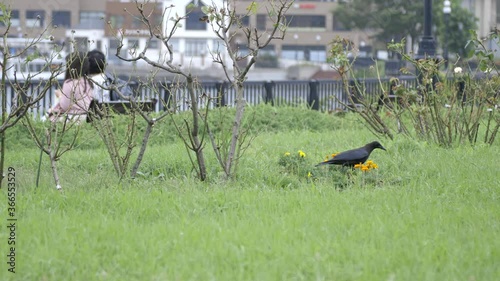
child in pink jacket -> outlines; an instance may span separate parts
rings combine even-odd
[[[59,102],[49,111],[49,115],[52,121],[59,120],[62,118],[69,119],[85,120],[91,102],[93,97],[93,85],[86,76],[89,71],[89,62],[85,53],[80,52],[76,52],[66,56],[66,67],[65,80],[60,90],[56,90],[56,95],[59,99]]]

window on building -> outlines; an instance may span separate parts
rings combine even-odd
[[[115,50],[117,49],[120,43],[120,40],[116,39],[110,39],[109,43],[109,47],[112,51],[113,49]]]
[[[12,10],[10,16],[11,17],[10,22],[12,27],[19,27],[20,25],[20,15],[19,10]]]
[[[326,50],[324,46],[306,46],[306,56],[307,60],[317,62],[326,62],[327,58],[326,57]]]
[[[159,41],[157,40],[151,39],[153,40],[149,41],[148,48],[153,49],[158,49],[159,47]]]
[[[216,40],[212,40],[212,46],[210,50],[210,51],[214,53],[219,53],[223,54],[227,52],[225,45],[225,44],[222,40],[218,39],[214,39]]]
[[[275,56],[276,54],[276,49],[275,45],[271,44],[261,49],[262,50],[258,53],[264,55],[270,55]]]
[[[120,40],[116,39],[110,39],[109,42],[109,47],[107,53],[109,53],[109,57],[107,59],[109,63],[114,64],[121,64],[122,62],[122,60],[116,56],[116,51],[120,43]],[[122,55],[122,56],[126,54],[124,49],[121,49],[121,51],[120,55]]]
[[[248,55],[250,52],[247,45],[243,44],[237,44],[236,47],[237,54],[240,58],[241,57]]]
[[[109,20],[112,28],[122,28],[124,24],[124,16],[122,15],[110,15],[110,16]]]
[[[207,22],[203,19],[206,15],[202,12],[201,7],[202,6],[197,6],[192,2],[186,6],[186,12],[187,16],[186,21],[186,30],[206,30],[207,28]]]
[[[205,39],[186,39],[185,46],[185,55],[189,57],[190,56],[199,56],[204,55],[208,53],[207,46],[207,40]]]
[[[257,22],[256,26],[258,30],[266,30],[266,25],[267,15],[265,14],[257,14],[257,19],[256,17]]]
[[[82,28],[97,29],[103,29],[105,25],[105,20],[104,22],[105,17],[105,13],[104,12],[92,11],[83,11],[81,12],[80,13],[80,27]]]
[[[326,27],[326,23],[325,16],[321,15],[294,15],[290,17],[289,27],[292,28],[324,28]]]
[[[27,10],[26,13],[26,23],[27,27],[41,27],[44,25],[45,17],[45,11],[43,10]]]
[[[281,58],[285,59],[294,60],[304,60],[305,58],[305,46],[295,45],[283,45],[282,47]]]
[[[52,11],[52,24],[61,27],[67,27],[67,28],[71,27],[71,12],[69,11]]]
[[[96,40],[95,43],[95,49],[100,50],[102,49],[102,41],[100,40]]]
[[[306,45],[283,45],[282,50],[281,56],[283,59],[298,60],[302,60],[320,62],[326,62],[326,50],[324,46]]]
[[[139,40],[137,39],[128,39],[128,49],[138,49],[139,47]]]

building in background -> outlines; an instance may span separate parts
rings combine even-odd
[[[283,64],[289,64],[298,61],[307,61],[311,63],[322,63],[326,62],[329,41],[330,42],[336,37],[340,37],[345,38],[351,41],[357,46],[365,47],[370,41],[370,33],[364,31],[354,30],[348,30],[333,16],[333,12],[339,1],[294,1],[286,15],[288,26],[284,40],[276,40],[271,43],[265,51],[278,57]],[[256,1],[259,3],[257,13],[247,17],[243,20],[243,24],[261,31],[269,30],[273,28],[273,23],[268,18],[268,10],[265,5],[269,5],[269,1]],[[247,12],[247,7],[251,4],[252,0],[236,1],[235,9],[238,15],[245,15]]]
[[[202,7],[215,4],[218,8],[223,6],[223,0],[212,0],[208,1],[194,0],[163,0],[163,9],[165,12],[165,16],[163,20],[163,26],[165,34],[169,34],[174,28],[175,19],[178,17],[185,17],[179,22],[180,24],[175,28],[175,32],[168,42],[174,53],[174,63],[189,68],[197,68],[202,69],[220,67],[220,65],[214,63],[211,54],[218,53],[223,56],[227,54],[223,42],[217,37],[208,21],[202,19],[205,15],[202,11]],[[167,52],[166,46],[162,44],[163,53]]]
[[[478,24],[478,28],[477,32],[478,36],[483,38],[487,36],[490,32],[496,28],[500,22],[500,5],[497,4],[498,1],[492,0],[463,0],[462,6],[470,11],[479,19]]]
[[[128,1],[107,1],[105,8],[105,23],[103,40],[104,48],[96,47],[106,53],[110,64],[122,64],[125,62],[116,56],[118,48],[121,47],[119,56],[124,58],[131,59],[138,56],[139,53],[146,49],[145,56],[153,60],[157,61],[160,56],[161,46],[160,41],[153,37],[151,41],[150,31],[146,22],[148,22],[153,32],[157,32],[162,29],[162,3],[146,2],[140,6],[143,11],[143,16],[138,9],[136,3]],[[145,61],[137,61],[137,64],[145,64]]]
[[[136,18],[138,14],[134,1],[118,0],[11,0],[7,4],[11,10],[11,27],[8,36],[14,38],[33,38],[45,31],[46,37],[53,36],[52,44],[70,46],[70,41],[76,42],[75,47],[81,50],[99,49],[107,54],[110,64],[124,64],[115,56],[117,47],[123,43],[121,56],[130,57],[135,50],[140,50],[149,43],[147,56],[161,60],[166,51],[164,44],[155,39],[148,42],[149,34],[144,24]],[[334,38],[338,36],[348,39],[368,53],[370,53],[370,31],[348,30],[333,16],[332,10],[346,0],[325,0],[307,1],[295,0],[287,15],[289,26],[284,40],[274,40],[262,53],[276,58],[282,67],[305,61],[312,63],[324,63],[327,57],[328,43]],[[215,67],[209,53],[217,50],[222,51],[224,48],[211,30],[209,24],[198,19],[203,16],[200,6],[213,4],[212,0],[161,0],[145,2],[145,10],[152,11],[151,20],[155,25],[163,23],[163,30],[168,30],[173,22],[169,19],[176,15],[183,16],[189,14],[169,41],[174,51],[175,63],[192,67],[205,68]],[[483,37],[496,27],[500,19],[499,5],[493,0],[463,0],[463,6],[473,11],[479,20],[478,34]],[[262,0],[256,1],[259,5],[258,12],[243,19],[243,24],[254,27],[261,31],[272,28],[272,22],[269,21],[265,7],[269,2]],[[238,15],[244,15],[252,0],[238,0],[233,2]],[[0,33],[5,32],[5,26],[0,25]],[[221,5],[223,0],[215,0],[216,5]],[[166,17],[161,21],[163,11]]]
[[[477,34],[480,38],[486,38],[495,29],[499,28],[500,20],[500,5],[499,1],[493,0],[463,0],[462,5],[465,8],[469,10],[479,19],[478,23],[478,27]],[[491,40],[487,42],[489,48],[493,50],[500,50],[500,46]],[[500,52],[495,52],[496,56],[500,56]]]

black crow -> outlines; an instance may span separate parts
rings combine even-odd
[[[379,148],[385,151],[386,149],[377,141],[369,143],[362,147],[355,149],[342,152],[337,154],[331,159],[320,163],[315,166],[327,164],[334,165],[340,165],[349,167],[353,167],[357,164],[364,163],[368,158],[370,154],[374,149]]]

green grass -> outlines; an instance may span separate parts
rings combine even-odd
[[[39,153],[16,142],[8,152],[8,165],[16,168],[18,185],[17,274],[8,274],[5,261],[0,268],[0,280],[496,280],[500,274],[500,238],[500,170],[498,166],[499,145],[443,149],[436,146],[399,137],[393,141],[380,140],[388,151],[375,150],[371,157],[380,167],[370,174],[356,175],[341,189],[334,181],[337,169],[313,169],[314,164],[323,160],[325,155],[365,144],[375,138],[351,116],[340,118],[314,112],[298,111],[297,116],[303,116],[288,127],[262,118],[261,130],[242,160],[237,179],[229,182],[222,180],[212,155],[208,152],[209,182],[201,183],[195,179],[181,144],[176,140],[153,139],[141,167],[142,176],[134,180],[118,181],[103,147],[80,148],[63,156],[60,165],[64,194],[57,192],[54,188],[47,159],[43,159],[40,187],[34,188]],[[282,153],[302,150],[307,154],[305,167],[310,166],[316,176],[315,180],[288,172],[277,164]],[[260,109],[265,114],[292,116],[294,112],[283,109]],[[0,233],[2,255],[6,261],[7,234],[5,226]],[[0,206],[5,211],[7,200],[3,191]],[[160,138],[169,132],[156,132],[155,138]],[[313,127],[316,119],[323,126]]]

